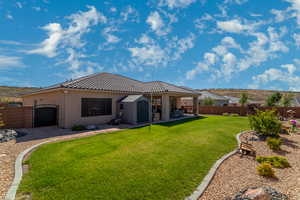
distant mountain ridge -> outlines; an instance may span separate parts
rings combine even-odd
[[[20,94],[21,95],[28,92],[32,92],[37,90],[41,88],[31,87],[18,87],[4,86],[0,86],[0,102],[2,101],[19,102],[23,100],[20,98]]]
[[[300,96],[300,92],[286,91],[268,90],[249,89],[218,89],[212,88],[214,89],[199,89],[199,91],[208,91],[212,93],[219,94],[217,95],[225,96],[240,97],[242,93],[246,93],[249,95],[249,99],[255,101],[265,101],[269,95],[273,94],[275,92],[279,92],[283,94],[292,94],[295,96]]]

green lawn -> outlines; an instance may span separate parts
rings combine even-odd
[[[30,192],[33,199],[46,200],[76,199],[81,200],[92,199],[113,200],[151,200],[182,199],[192,193],[207,173],[216,160],[237,147],[235,136],[240,131],[248,129],[248,118],[240,117],[207,116],[201,118],[185,120],[157,125],[153,125],[150,132],[149,127],[145,127],[98,135],[85,138],[43,145],[37,150],[33,152],[28,161],[30,168],[29,172],[24,176],[17,194]]]

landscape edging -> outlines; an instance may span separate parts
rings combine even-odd
[[[4,200],[15,200],[17,190],[22,179],[23,174],[23,170],[22,166],[24,157],[29,153],[38,147],[42,145],[48,143],[61,141],[58,139],[59,140],[53,139],[55,140],[50,140],[39,143],[32,146],[28,148],[19,154],[15,162],[15,174],[14,179],[5,196]],[[187,117],[179,119],[175,119],[167,121],[162,121],[153,123],[153,124],[157,124],[169,122],[186,119],[195,118],[195,116],[190,116],[188,117]],[[136,128],[146,126],[144,125],[138,125],[131,127],[132,128]],[[89,137],[87,136],[82,136],[84,137],[75,138],[77,139],[85,137]],[[100,132],[96,134],[100,134],[103,132]],[[74,138],[70,138],[70,140],[72,139]],[[113,131],[112,131],[110,132],[115,132]]]
[[[185,200],[198,200],[202,195],[206,189],[209,185],[221,164],[226,160],[233,155],[238,152],[238,147],[231,152],[225,155],[215,162],[215,163],[211,168],[208,173],[197,188],[196,189],[189,197],[185,198]],[[243,131],[236,135],[236,139],[238,142],[238,146],[239,146],[241,142],[240,140],[240,136],[245,133],[250,132],[248,131]]]

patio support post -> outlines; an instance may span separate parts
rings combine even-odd
[[[164,121],[168,121],[170,118],[170,100],[168,95],[162,95],[162,120]]]
[[[197,97],[193,97],[193,113],[197,115],[199,114],[199,108],[198,97],[196,96]]]

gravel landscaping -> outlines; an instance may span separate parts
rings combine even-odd
[[[19,153],[32,146],[41,142],[51,140],[51,141],[64,140],[74,138],[84,137],[86,136],[93,135],[105,132],[109,132],[113,131],[120,130],[120,128],[126,128],[129,126],[124,124],[124,127],[116,128],[109,126],[103,126],[102,130],[89,131],[81,132],[73,132],[67,129],[59,129],[54,127],[50,127],[31,129],[23,129],[19,131],[30,133],[16,139],[11,140],[7,142],[0,143],[0,200],[4,199],[5,195],[13,180],[14,176],[14,164],[17,157]]]
[[[258,187],[269,186],[275,189],[279,192],[286,194],[290,200],[299,200],[300,198],[300,134],[286,135],[281,135],[283,140],[282,151],[274,152],[268,148],[266,142],[260,141],[249,141],[253,145],[257,153],[257,156],[273,156],[271,155],[285,156],[291,165],[291,168],[282,169],[274,168],[277,179],[269,179],[259,176],[256,171],[256,168],[259,164],[253,157],[247,156],[240,157],[240,154],[235,154],[224,162],[217,171],[211,183],[203,194],[199,200],[226,199],[232,199],[238,192],[250,187]],[[247,133],[241,136],[241,140],[244,141],[252,137],[252,133]]]

